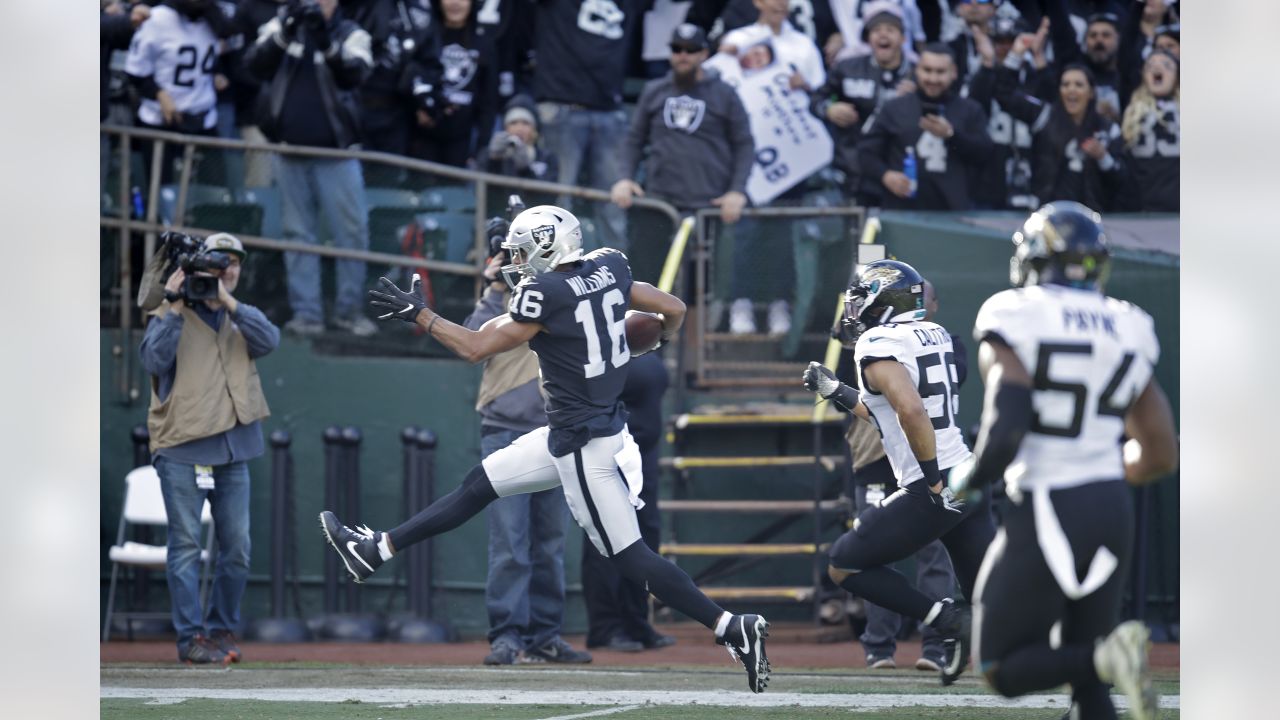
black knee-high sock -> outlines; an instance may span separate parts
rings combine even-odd
[[[623,576],[637,583],[647,583],[650,592],[664,603],[711,629],[715,628],[716,623],[724,610],[700,591],[687,574],[677,566],[658,555],[642,541],[637,541],[612,557],[611,561]]]
[[[461,485],[453,491],[428,506],[400,525],[388,532],[393,547],[398,552],[418,542],[453,529],[477,514],[498,497],[482,466],[478,464],[469,472]]]
[[[1050,689],[1069,682],[1074,688],[1084,689],[1101,684],[1093,664],[1093,645],[1085,643],[1068,644],[1055,649],[1046,643],[1021,647],[999,659],[990,675],[993,689],[1007,697],[1014,697],[1038,690]]]
[[[849,574],[839,585],[851,593],[879,606],[921,621],[927,617],[935,602],[913,587],[902,574],[888,567],[878,567]]]

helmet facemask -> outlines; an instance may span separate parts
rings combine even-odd
[[[501,247],[509,252],[512,262],[500,268],[504,278],[512,286],[520,280],[553,270],[560,265],[582,259],[581,232],[577,218],[567,211],[557,207],[544,205],[522,211],[512,222],[508,234]]]

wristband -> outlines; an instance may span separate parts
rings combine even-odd
[[[919,460],[918,463],[923,473],[923,478],[926,484],[931,487],[934,485],[942,482],[937,458],[927,460]]]
[[[432,328],[434,324],[440,317],[439,315],[435,315],[432,319],[428,325],[427,330],[428,335],[431,336]]]

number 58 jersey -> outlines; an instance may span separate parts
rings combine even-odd
[[[513,321],[541,323],[545,330],[529,341],[529,347],[537,354],[544,388],[548,396],[547,409],[553,455],[560,456],[591,437],[608,436],[621,430],[626,416],[619,398],[625,382],[630,354],[626,339],[624,315],[628,309],[632,278],[625,254],[604,247],[584,256],[581,262],[568,271],[547,271],[521,281],[515,288],[507,309]],[[577,430],[572,438],[555,430]]]
[[[988,340],[1006,345],[1014,351],[1032,378],[1032,420],[1017,455],[1005,473],[1006,484],[1016,492],[1042,488],[1066,488],[1097,481],[1123,479],[1121,442],[1127,410],[1151,381],[1160,350],[1151,317],[1139,307],[1093,291],[1045,284],[1003,291],[989,298],[978,313],[974,334],[978,343]]]
[[[855,359],[859,373],[860,397],[870,412],[881,435],[887,457],[901,487],[922,478],[923,474],[892,406],[884,395],[870,389],[866,380],[866,369],[875,362],[890,361],[901,363],[916,386],[934,429],[939,469],[945,470],[971,456],[956,421],[958,405],[958,378],[951,335],[942,327],[927,320],[875,326],[862,334],[855,345]]]

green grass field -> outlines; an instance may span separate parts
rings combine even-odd
[[[461,720],[565,720],[600,717],[628,720],[684,719],[695,720],[817,719],[851,714],[862,720],[985,720],[1062,718],[1067,706],[1062,691],[1009,701],[996,697],[970,675],[946,690],[913,672],[798,670],[775,674],[766,693],[757,696],[747,692],[741,673],[697,667],[657,668],[455,667],[379,667],[309,664],[246,663],[229,670],[190,669],[165,665],[105,665],[101,671],[101,719],[176,718],[181,720],[211,718],[347,718],[351,719],[454,718]],[[1177,673],[1159,674],[1157,688],[1165,698],[1161,718],[1179,718]]]

